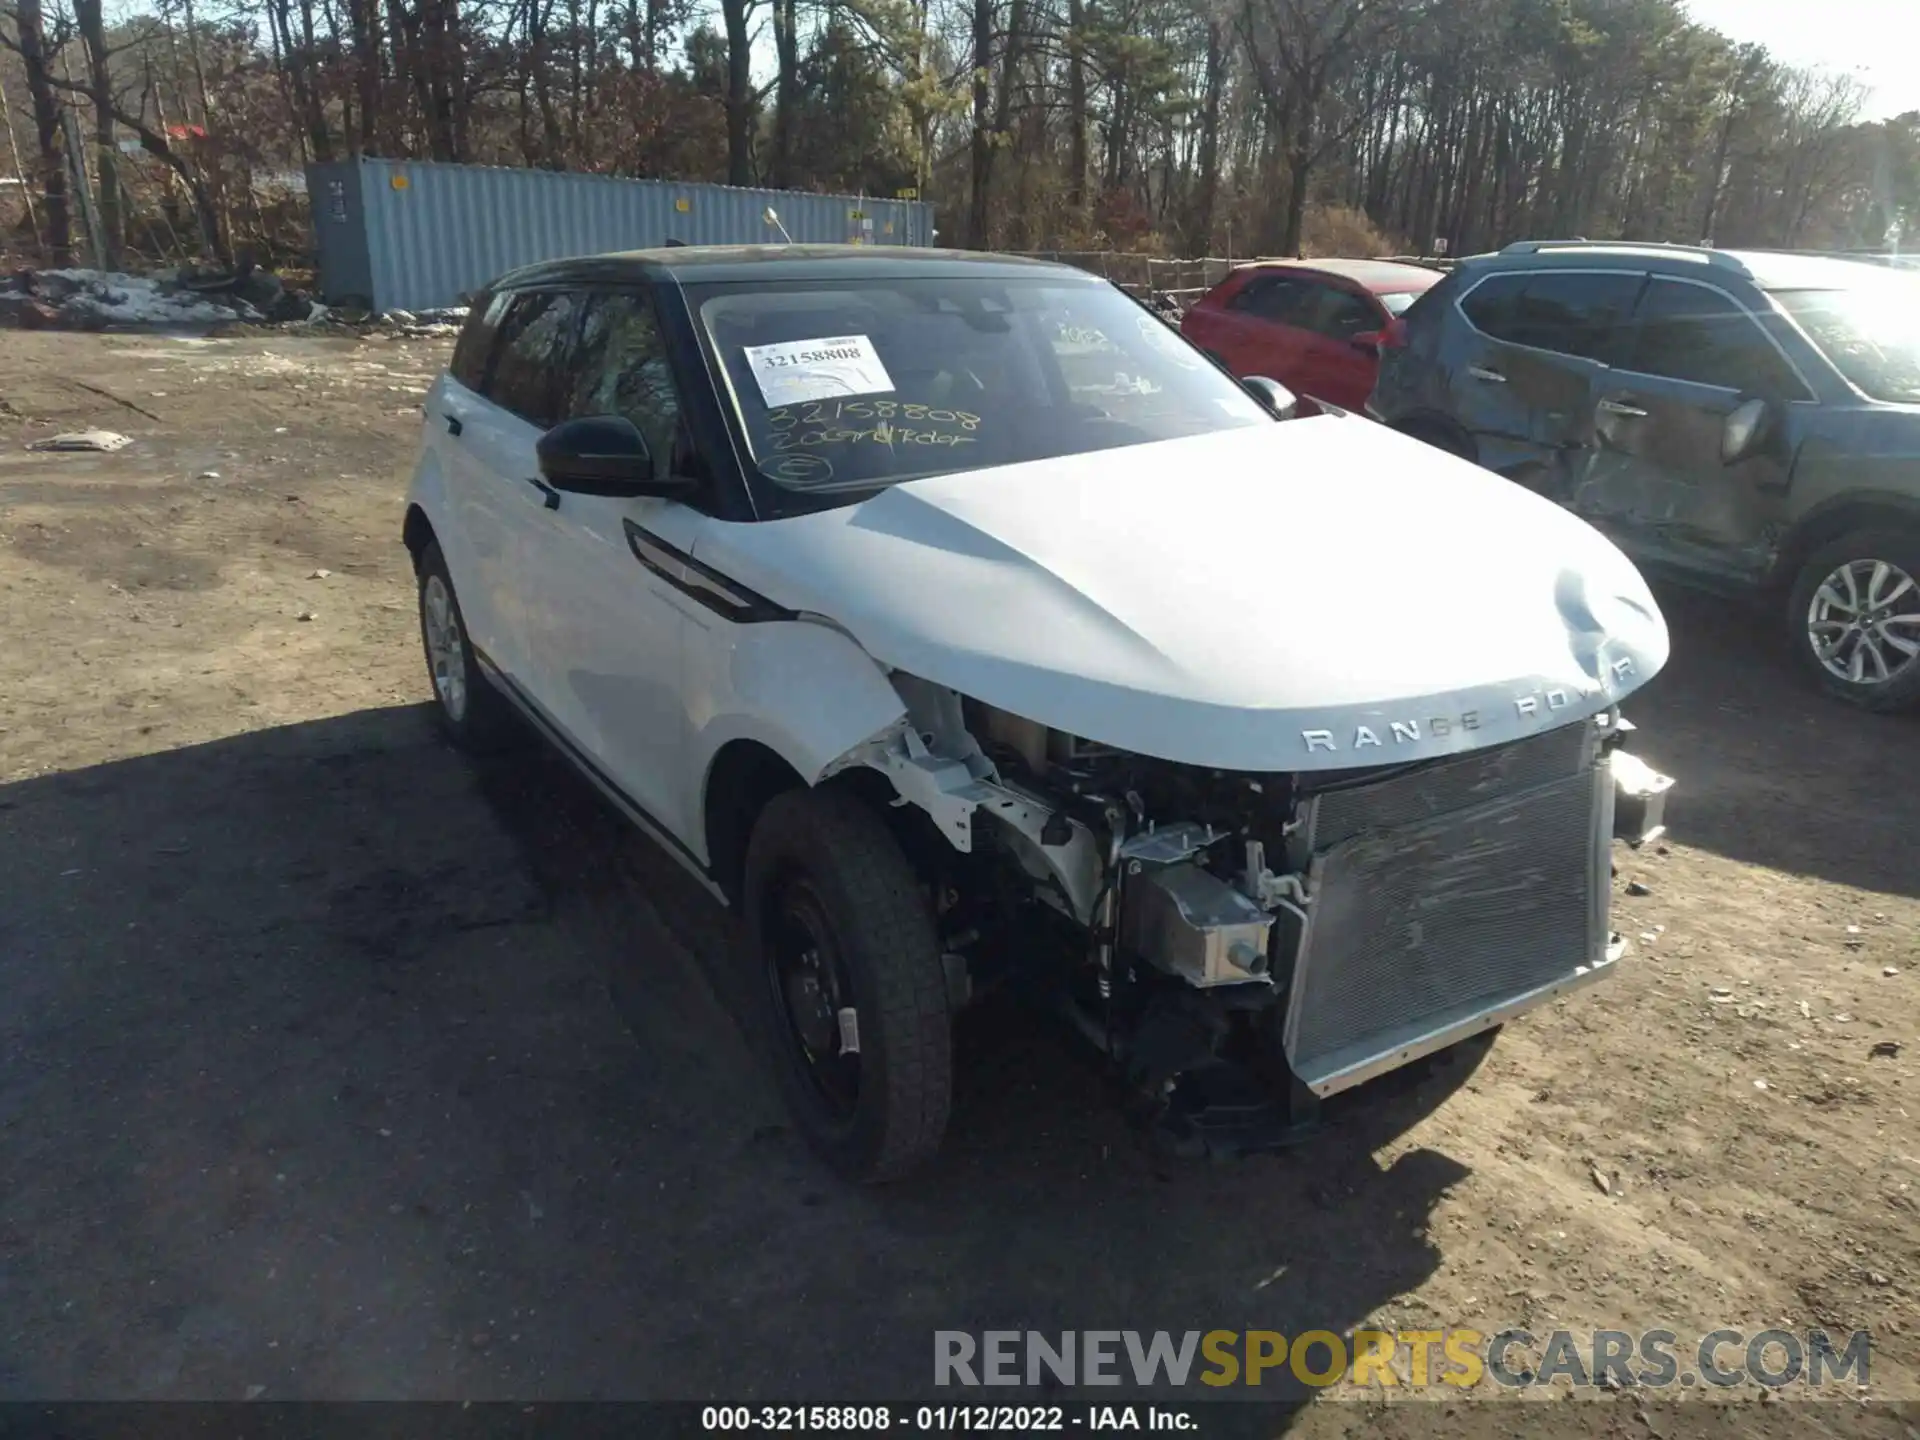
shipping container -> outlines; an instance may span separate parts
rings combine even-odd
[[[764,217],[770,205],[793,242],[928,246],[934,239],[930,206],[914,200],[840,196],[535,170],[373,159],[307,167],[322,296],[329,304],[415,310],[458,304],[461,297],[513,268],[544,260],[660,246],[674,239],[690,245],[780,243],[783,237]]]

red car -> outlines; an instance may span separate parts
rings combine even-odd
[[[1183,335],[1215,356],[1237,377],[1266,376],[1301,394],[1359,412],[1376,384],[1381,345],[1392,342],[1393,320],[1444,276],[1437,270],[1389,261],[1321,259],[1263,262],[1241,266],[1197,302],[1183,317]]]

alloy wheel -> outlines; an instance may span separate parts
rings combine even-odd
[[[1851,684],[1873,686],[1885,685],[1906,673],[1920,658],[1920,586],[1902,567],[1883,560],[1861,559],[1848,562],[1833,571],[1815,590],[1806,617],[1807,638],[1817,659],[1830,674]]]
[[[449,590],[438,574],[427,577],[422,602],[423,628],[429,666],[436,692],[448,715],[456,724],[464,718],[467,701],[467,690],[464,645],[458,617]]]

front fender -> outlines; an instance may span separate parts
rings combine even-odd
[[[442,457],[434,442],[432,421],[430,417],[423,423],[418,451],[407,493],[406,519],[403,523],[402,538],[410,542],[414,533],[412,514],[416,509],[422,514],[447,557],[450,568],[454,567],[455,527],[453,520],[453,503]],[[454,578],[457,586],[461,577],[456,573]]]
[[[729,626],[731,643],[689,654],[687,671],[690,731],[688,774],[691,786],[682,814],[702,814],[706,785],[716,756],[730,741],[749,740],[767,746],[811,786],[832,762],[904,719],[907,710],[881,666],[845,632],[825,620],[806,618]],[[704,853],[704,836],[699,836],[696,847]]]

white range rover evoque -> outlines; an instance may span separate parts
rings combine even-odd
[[[518,712],[747,923],[781,1083],[800,1128],[838,1171],[864,1180],[896,1176],[936,1150],[948,1117],[953,1011],[999,982],[1060,1007],[1133,1085],[1163,1133],[1214,1150],[1282,1143],[1306,1131],[1320,1098],[1439,1052],[1609,971],[1623,948],[1608,926],[1612,840],[1652,834],[1669,781],[1627,754],[1618,704],[1667,660],[1667,629],[1640,574],[1609,541],[1562,509],[1467,463],[1338,410],[1301,419],[1272,382],[1239,384],[1123,292],[1078,271],[1008,258],[901,248],[675,248],[544,264],[510,274],[480,297],[431,396],[403,534],[416,562],[425,651],[445,730],[463,746],[502,738]]]

